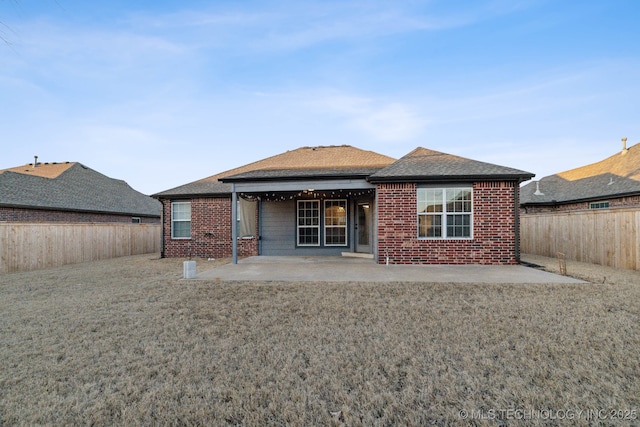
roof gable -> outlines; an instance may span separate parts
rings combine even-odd
[[[67,168],[55,167],[61,164],[39,165],[35,169],[38,173],[23,171],[16,172],[10,169],[4,170],[0,174],[0,205],[14,207],[122,214],[138,216],[160,216],[161,206],[157,201],[133,189],[124,181],[110,178],[76,162],[63,164]],[[37,169],[48,170],[43,173]]]
[[[524,180],[532,178],[534,174],[516,169],[474,160],[419,147],[392,164],[371,175],[369,180],[373,182],[394,181],[425,181],[465,180],[472,179],[495,179]]]

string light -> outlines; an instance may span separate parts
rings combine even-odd
[[[265,193],[239,193],[239,196],[244,199],[250,201],[263,200],[273,202],[287,201],[299,199],[320,198],[324,199],[328,198],[346,198],[366,196],[371,196],[375,195],[375,189],[364,189],[360,190],[342,190],[326,191],[304,190],[297,192]]]

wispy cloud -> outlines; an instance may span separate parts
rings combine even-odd
[[[236,3],[218,4],[202,9],[185,8],[167,13],[131,13],[120,18],[117,25],[109,28],[98,26],[86,28],[80,24],[60,26],[46,19],[25,20],[15,26],[22,36],[18,48],[26,47],[43,54],[72,56],[76,51],[103,60],[129,60],[157,55],[181,55],[197,49],[230,51],[238,55],[246,54],[295,51],[327,43],[373,41],[380,37],[422,31],[434,31],[464,26],[496,16],[512,12],[516,7],[513,3],[500,0],[484,0],[453,10],[440,6],[438,1],[422,2],[403,0],[395,2],[355,1],[309,1],[286,0],[265,4],[256,3],[250,8]]]
[[[353,124],[358,128],[369,134],[375,138],[384,141],[402,141],[416,137],[426,127],[427,121],[421,117],[407,106],[399,103],[390,103],[371,110],[353,119]]]
[[[200,46],[236,49],[240,47],[252,51],[282,51],[302,49],[319,44],[340,41],[356,41],[418,31],[433,31],[465,26],[493,17],[510,13],[528,3],[524,1],[516,3],[499,0],[479,1],[454,11],[440,6],[435,1],[425,2],[402,0],[391,2],[359,1],[298,1],[288,0],[264,5],[254,4],[249,12],[246,7],[236,8],[232,5],[216,6],[202,10],[183,10],[163,15],[134,15],[129,18],[128,25],[145,30],[172,31],[180,38],[198,34]]]
[[[165,55],[179,55],[190,51],[187,46],[164,37],[151,34],[140,33],[128,28],[112,28],[108,29],[97,27],[88,28],[81,26],[75,26],[64,25],[46,20],[38,20],[21,25],[20,29],[23,39],[17,49],[35,58],[64,56],[64,59],[99,60],[104,63],[128,61],[141,61],[154,56]]]
[[[616,144],[620,136],[637,134],[638,64],[635,45],[618,62],[598,68],[596,62],[621,52],[621,37],[603,54],[574,55],[575,48],[590,44],[582,32],[577,43],[554,48],[557,39],[566,43],[575,29],[549,25],[550,34],[528,29],[513,41],[507,38],[532,20],[545,22],[557,9],[547,0],[469,0],[462,6],[443,0],[354,1],[257,0],[242,2],[235,1],[127,4],[104,17],[93,6],[73,7],[63,13],[49,13],[40,5],[7,22],[18,34],[14,48],[6,46],[0,58],[0,115],[2,136],[6,167],[36,154],[56,160],[82,160],[107,173],[111,164],[129,162],[112,175],[127,179],[137,188],[136,179],[156,191],[301,145],[351,144],[399,157],[417,145],[543,173],[529,164],[537,155],[543,166],[553,161],[579,160],[580,144],[596,144],[613,134]],[[176,171],[159,177],[150,167],[142,172],[138,158],[159,158],[154,167]],[[566,5],[563,17],[574,15]],[[475,43],[477,35],[484,35],[483,43]]]
[[[379,100],[371,98],[354,96],[336,93],[321,95],[314,95],[311,105],[325,113],[339,115],[347,126],[360,132],[375,140],[386,141],[403,141],[417,137],[427,126],[428,120],[420,114],[411,106],[406,103],[394,101]]]
[[[562,120],[588,110],[589,106],[597,108],[598,104],[609,104],[607,98],[615,93],[618,97],[623,90],[627,95],[637,91],[631,71],[639,62],[635,59],[628,61],[607,61],[574,63],[569,67],[564,66],[550,67],[543,71],[511,78],[502,82],[494,82],[471,89],[464,93],[433,99],[432,103],[434,107],[427,110],[435,122],[452,124],[467,122],[497,121],[502,120],[506,128],[514,118],[533,121],[545,118],[550,121]],[[619,78],[616,82],[609,78],[618,69]],[[629,82],[620,86],[620,82]]]

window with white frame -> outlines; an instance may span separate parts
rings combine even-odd
[[[472,189],[467,187],[435,188],[418,187],[417,192],[418,238],[450,239],[455,238],[472,238]]]
[[[320,204],[319,200],[299,200],[297,203],[297,242],[299,246],[319,246],[320,244],[319,236],[320,232]]]
[[[184,202],[173,202],[171,212],[171,236],[175,239],[187,239],[191,237],[191,202],[188,201]]]
[[[325,246],[347,246],[347,200],[325,200],[324,205],[324,242]]]
[[[603,201],[605,202],[594,202],[590,203],[589,208],[590,209],[605,209],[610,207],[608,201]]]

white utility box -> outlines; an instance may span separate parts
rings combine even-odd
[[[183,271],[184,279],[192,279],[196,277],[196,261],[184,261],[183,266]]]

